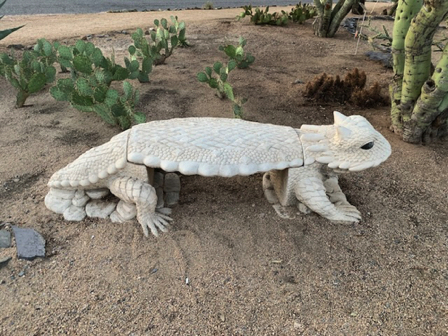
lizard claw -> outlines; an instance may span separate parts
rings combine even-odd
[[[163,232],[168,232],[167,226],[169,226],[169,221],[173,221],[171,220],[173,219],[168,216],[162,214],[156,213],[151,213],[153,214],[148,214],[145,219],[139,219],[139,223],[140,222],[143,229],[144,235],[148,238],[149,234],[148,228],[154,236],[158,237],[159,235],[158,230],[159,230]]]

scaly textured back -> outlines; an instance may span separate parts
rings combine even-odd
[[[259,172],[264,172],[274,169],[282,169],[303,166],[303,149],[297,131],[291,127],[245,121],[238,119],[214,118],[187,118],[156,121],[135,126],[131,130],[128,145],[128,161],[133,163],[144,164],[149,167],[160,168],[168,172],[177,171],[186,175],[219,176],[249,175]]]

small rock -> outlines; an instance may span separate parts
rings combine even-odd
[[[168,193],[169,192],[175,192],[179,193],[180,191],[181,186],[180,185],[180,180],[179,176],[175,173],[167,173],[165,176],[164,187],[164,191]]]
[[[0,268],[1,268],[7,265],[8,263],[12,258],[10,257],[3,257],[5,258],[0,258]]]
[[[25,49],[25,46],[21,44],[10,44],[12,45],[8,45],[7,48],[10,49],[21,50]]]
[[[298,79],[294,81],[293,80],[292,84],[304,84],[304,82],[302,80]]]
[[[16,241],[17,254],[19,259],[23,259],[32,260],[37,257],[45,257],[45,241],[43,237],[39,233],[33,229],[27,228],[20,228],[16,226],[12,226],[14,234]]]
[[[11,235],[9,231],[4,230],[0,230],[0,248],[9,248],[11,245]]]
[[[109,194],[109,189],[105,188],[103,188],[101,189],[87,190],[86,193],[91,199],[100,199],[104,197]]]
[[[12,182],[18,183],[20,180],[18,178],[16,178],[12,180],[14,181]]]
[[[86,212],[87,216],[94,218],[105,218],[111,214],[114,210],[116,206],[116,204],[112,202],[110,202],[99,200],[93,200],[87,204],[86,207]]]
[[[73,205],[72,205],[64,211],[63,215],[65,220],[70,221],[82,221],[86,216],[86,212],[84,208],[85,207],[80,207]]]

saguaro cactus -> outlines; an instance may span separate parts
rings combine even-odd
[[[448,1],[440,0],[425,1],[423,5],[421,0],[400,0],[397,8],[394,28],[392,49],[393,55],[394,78],[390,90],[392,104],[391,109],[392,127],[395,132],[401,134],[404,141],[415,143],[426,142],[431,138],[446,135],[448,128],[448,82],[446,78],[448,74],[448,46],[444,50],[442,56],[431,77],[431,48],[434,35],[439,24],[448,15]]]
[[[352,7],[356,0],[339,0],[333,9],[333,0],[314,0],[318,15],[313,25],[315,35],[322,37],[333,37],[337,31],[342,21],[352,8]]]

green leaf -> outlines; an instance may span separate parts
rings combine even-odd
[[[199,82],[209,82],[209,78],[204,72],[200,72],[197,74],[197,78]]]
[[[237,67],[237,62],[234,60],[230,60],[227,65],[228,73],[234,69],[235,69],[236,65]]]
[[[17,79],[13,77],[9,77],[8,79],[12,86],[19,90],[21,90],[22,89],[20,85],[18,80]]]
[[[127,69],[122,67],[118,65],[116,65],[116,67],[115,72],[113,76],[113,80],[120,81],[128,78],[129,72]]]
[[[152,60],[148,57],[146,58],[144,58],[142,62],[142,71],[147,74],[149,74],[152,70]]]
[[[44,39],[42,39],[43,47],[43,49],[45,56],[49,57],[50,56],[53,54],[53,45],[52,47],[51,43]]]
[[[86,56],[82,55],[78,55],[73,58],[73,65],[76,71],[87,74],[91,74],[92,72],[92,63],[90,59]]]
[[[129,82],[125,81],[123,83],[123,89],[125,96],[126,100],[132,99],[131,98],[133,94],[133,88],[131,84]]]
[[[55,67],[51,66],[49,66],[45,68],[46,83],[50,83],[54,81],[55,79],[56,71]]]
[[[158,27],[160,23],[158,19],[155,19],[154,22],[155,26],[157,26]]]
[[[218,81],[214,78],[210,78],[209,82],[208,82],[210,87],[214,89],[217,89],[219,85],[218,86]]]
[[[51,88],[50,89],[50,94],[58,101],[68,101],[69,99],[69,95],[65,92],[61,91],[61,90],[59,87],[55,86]]]
[[[244,51],[242,47],[240,46],[238,46],[235,51],[235,56],[242,56],[244,55]]]
[[[104,61],[104,57],[101,50],[99,48],[95,48],[92,53],[91,58],[95,66],[97,66],[97,67],[102,65]]]
[[[35,73],[30,79],[28,83],[27,90],[30,93],[34,93],[41,90],[45,85],[47,81],[45,74],[41,73]]]
[[[166,19],[164,18],[161,19],[161,24],[164,29],[168,29],[168,23]]]
[[[133,72],[139,69],[139,62],[136,60],[134,60],[130,62],[129,71],[132,72]]]
[[[74,81],[70,78],[65,78],[63,79],[59,79],[57,82],[57,87],[63,92],[67,93],[67,94],[71,93],[74,89]]]
[[[222,82],[226,82],[228,76],[226,72],[224,71],[222,71],[220,75],[220,78]]]
[[[234,97],[233,90],[232,86],[228,83],[224,83],[223,86],[224,92],[226,95],[230,100],[234,101]]]
[[[133,115],[133,117],[136,123],[138,124],[145,123],[146,121],[146,115],[140,112],[135,112]]]
[[[75,47],[79,53],[83,53],[84,52],[86,47],[86,43],[84,41],[80,40],[78,40],[75,45]]]
[[[179,41],[177,35],[176,37],[175,35],[171,37],[171,44],[172,48],[178,47],[177,46]]]
[[[93,43],[89,42],[87,42],[86,45],[85,52],[87,56],[88,56],[92,55],[96,48],[95,47]]]
[[[127,116],[127,113],[125,108],[121,103],[117,103],[112,106],[111,109],[112,114],[114,117]]]
[[[140,72],[138,76],[138,79],[140,83],[146,83],[150,81],[148,74],[143,72]]]
[[[24,26],[24,25],[17,27],[4,30],[1,30],[0,33],[0,40],[4,39],[6,37],[10,34],[14,32],[15,31],[16,31]]]
[[[242,119],[243,117],[243,110],[242,106],[239,105],[235,103],[233,106],[233,110],[235,118],[239,118]]]
[[[89,96],[83,96],[79,94],[75,91],[73,91],[71,99],[71,103],[74,105],[90,106],[94,106],[93,97]]]
[[[117,101],[119,97],[119,94],[117,90],[113,89],[108,89],[107,93],[106,94],[105,103],[110,107],[112,107]]]
[[[236,47],[232,45],[227,45],[224,49],[224,51],[228,57],[233,58],[235,57],[236,51]]]
[[[66,46],[61,45],[58,49],[59,57],[66,60],[72,60],[73,58],[72,52],[70,48]]]
[[[206,67],[205,69],[205,73],[210,77],[212,76],[212,68],[210,67]]]
[[[69,68],[73,68],[74,67],[72,63],[68,60],[60,58],[59,57],[58,61],[61,67],[61,70]]]
[[[82,77],[79,77],[76,81],[76,86],[78,93],[82,96],[93,96],[94,92],[90,85],[86,79]]]
[[[108,89],[109,88],[105,85],[101,85],[94,88],[94,94],[93,94],[95,101],[101,103],[105,100]]]
[[[122,130],[125,130],[131,127],[131,121],[128,116],[121,116],[123,117],[118,117],[118,122]]]
[[[218,61],[217,63],[216,61],[213,65],[213,70],[218,74],[220,74],[220,71],[223,65],[222,63]]]
[[[136,53],[136,49],[135,46],[131,45],[130,47],[129,45],[128,52],[131,54],[129,55],[134,55]]]
[[[110,110],[108,106],[104,104],[95,104],[97,105],[93,106],[93,109],[96,114],[102,118],[102,120],[109,124],[114,125],[118,124],[117,123],[117,120],[111,114]]]

